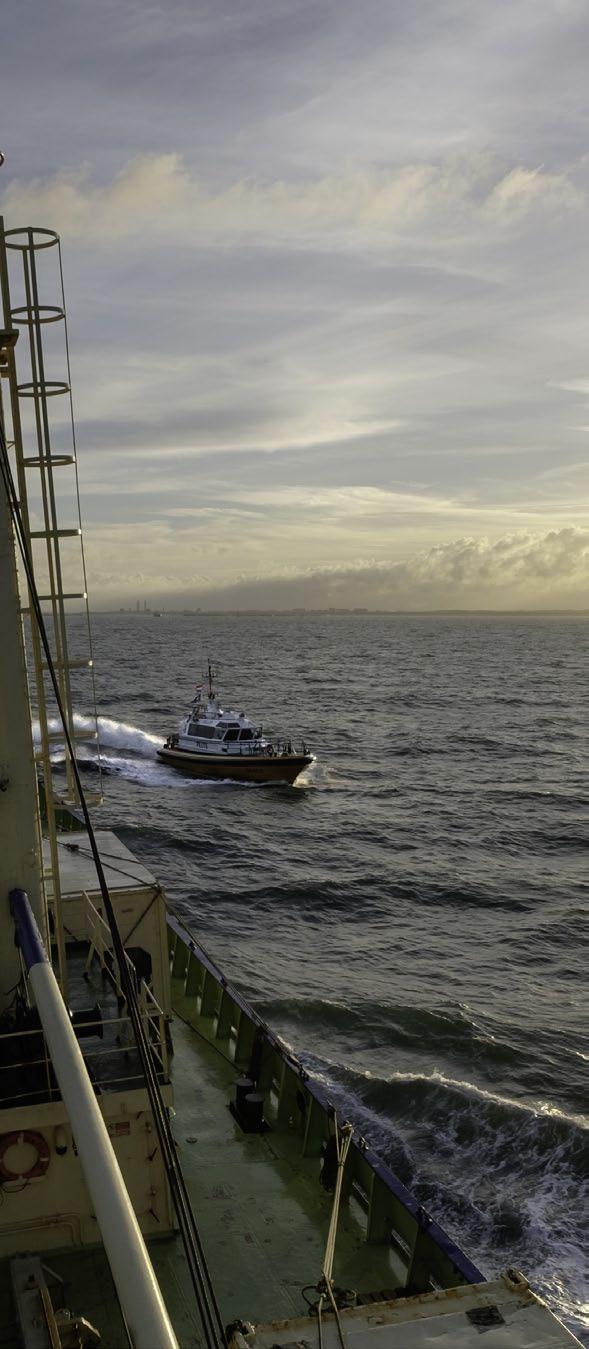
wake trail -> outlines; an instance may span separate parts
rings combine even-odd
[[[93,717],[76,712],[74,716],[74,729],[77,734],[77,756],[80,764],[90,770],[100,770],[107,775],[119,776],[138,785],[152,787],[174,787],[187,790],[197,788],[226,786],[229,779],[215,780],[185,777],[158,760],[157,751],[164,743],[164,734],[158,735],[127,722],[99,715],[96,723]],[[55,742],[51,754],[51,761],[58,768],[65,758],[65,746]],[[39,720],[35,719],[32,726],[35,746],[39,746],[41,738]],[[58,718],[50,718],[48,725],[52,733],[60,731],[61,723]],[[258,785],[246,783],[237,785],[250,787]],[[98,728],[98,741],[95,733]]]

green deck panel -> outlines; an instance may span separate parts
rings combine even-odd
[[[300,1290],[320,1279],[333,1198],[323,1189],[319,1181],[320,1159],[301,1157],[301,1135],[280,1130],[260,1135],[244,1135],[228,1109],[237,1073],[233,1065],[228,1063],[191,1028],[176,1020],[174,1030],[175,1052],[173,1070],[177,1116],[173,1128],[180,1147],[182,1163],[224,1318],[262,1321],[302,1314],[305,1306]],[[363,1225],[345,1202],[341,1209],[334,1269],[335,1283],[367,1292],[395,1284],[389,1247],[367,1246]],[[200,1062],[198,1078],[190,1068],[197,1054]]]

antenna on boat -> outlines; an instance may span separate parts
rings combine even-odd
[[[211,700],[215,698],[215,691],[213,685],[213,681],[216,673],[213,669],[213,665],[209,656],[207,659],[207,667],[208,689],[209,699]]]

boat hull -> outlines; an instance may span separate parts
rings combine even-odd
[[[158,758],[183,773],[194,777],[215,780],[228,779],[240,782],[269,783],[293,783],[314,759],[311,754],[257,755],[206,754],[174,748],[164,747],[156,751]]]

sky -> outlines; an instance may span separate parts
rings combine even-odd
[[[589,582],[589,129],[587,65],[589,6],[580,0],[278,0],[22,0],[2,13],[0,204],[9,227],[34,223],[58,230],[62,240],[83,519],[91,603],[100,609],[146,601],[166,607],[586,608]],[[56,446],[67,437],[63,407],[51,402]],[[58,302],[46,259],[45,302]],[[50,368],[62,378],[56,333]]]

